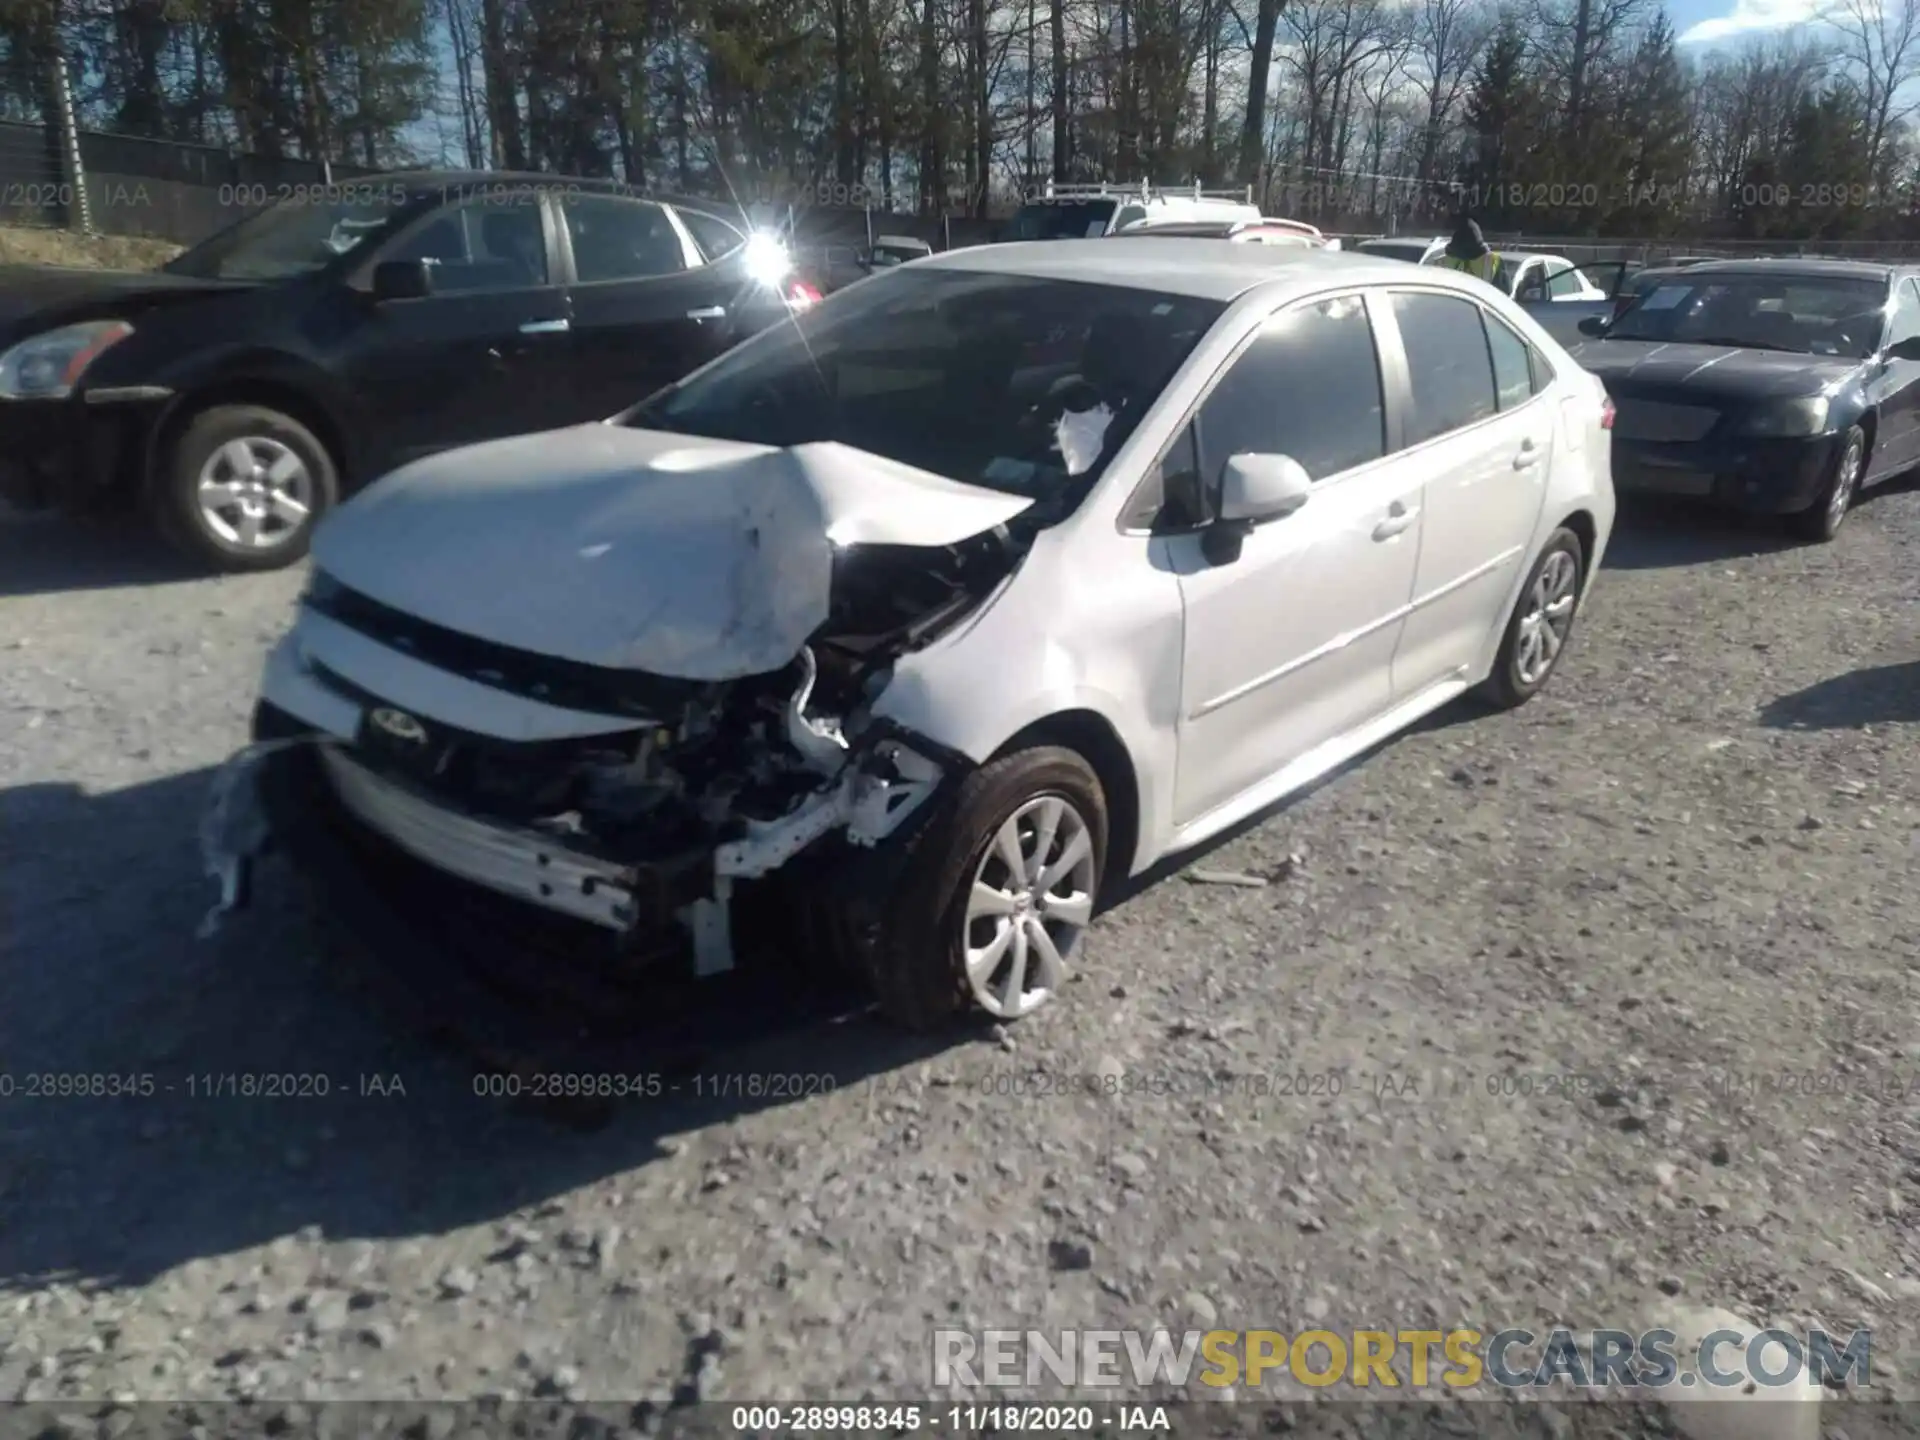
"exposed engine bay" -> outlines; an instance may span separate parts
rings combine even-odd
[[[457,875],[477,842],[423,840],[422,803],[525,839],[503,862],[503,837],[483,841],[488,863],[465,877],[537,904],[567,882],[592,888],[599,877],[617,902],[570,913],[639,932],[670,923],[691,938],[695,973],[713,974],[733,966],[729,908],[733,883],[765,876],[837,832],[846,846],[872,848],[895,833],[964,761],[869,715],[896,657],[933,641],[973,612],[1016,567],[1026,539],[1003,526],[949,546],[853,545],[836,550],[829,617],[788,665],[775,672],[722,681],[693,681],[600,669],[498,646],[424,623],[319,576],[304,602],[317,615],[455,676],[550,704],[634,717],[633,728],[578,739],[509,741],[408,713],[313,659],[310,673],[330,690],[359,704],[364,718],[352,742],[331,739],[328,765],[341,801],[367,825]],[[602,867],[578,881],[579,860]],[[516,864],[527,880],[499,872]]]

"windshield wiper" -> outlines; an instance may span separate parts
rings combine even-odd
[[[1753,349],[1800,354],[1809,353],[1794,347],[1747,339],[1720,337],[1702,337],[1681,343],[1686,343],[1716,347]]]

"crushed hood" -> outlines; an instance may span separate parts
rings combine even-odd
[[[315,532],[314,563],[342,585],[419,619],[501,645],[586,664],[696,680],[723,680],[770,672],[789,663],[828,616],[835,546],[874,544],[941,547],[986,532],[1030,507],[1032,500],[956,482],[832,442],[779,449],[594,423],[457,449],[396,470],[334,513]]]

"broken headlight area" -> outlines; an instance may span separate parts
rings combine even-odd
[[[245,869],[265,832],[231,818],[249,811],[236,800],[274,757],[304,744],[311,789],[372,868],[394,871],[396,857],[436,873],[433,886],[405,886],[414,902],[438,909],[447,932],[484,913],[483,931],[554,959],[591,952],[602,969],[631,976],[676,956],[702,976],[734,968],[736,914],[767,909],[767,898],[813,891],[807,909],[835,884],[884,869],[872,855],[924,806],[953,765],[930,758],[934,748],[867,722],[850,736],[839,718],[819,708],[823,670],[809,646],[786,671],[703,687],[674,714],[610,735],[562,741],[510,742],[411,716],[395,725],[396,712],[365,695],[361,735],[352,743],[286,733],[290,719],[262,703],[257,742],[224,771],[208,808],[208,829],[232,838],[208,845],[208,868],[223,884],[218,914],[245,901]],[[444,899],[449,882],[491,893],[496,912]],[[761,884],[804,856],[808,863],[773,884]],[[320,807],[296,801],[283,814]],[[844,666],[827,685],[849,683]]]

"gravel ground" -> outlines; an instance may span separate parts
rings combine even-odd
[[[925,1396],[932,1326],[1628,1326],[1692,1303],[1792,1326],[1873,1327],[1877,1394],[1920,1390],[1920,1044],[1916,1038],[1920,831],[1920,486],[1872,494],[1835,546],[1786,549],[1762,532],[1669,511],[1627,519],[1567,662],[1548,693],[1511,716],[1447,712],[1276,815],[1155,881],[1096,926],[1069,1002],[1002,1035],[929,1050],[864,1019],[755,1036],[717,1059],[709,1076],[582,1134],[475,1097],[470,1066],[396,1024],[317,953],[285,881],[263,874],[256,909],[204,943],[194,820],[212,768],[242,739],[262,651],[286,623],[301,576],[186,579],[137,537],[33,518],[0,523],[0,1067],[0,1397],[47,1400],[572,1397],[587,1400]],[[327,1098],[205,1098],[193,1076],[255,1072],[326,1076]],[[149,1098],[27,1099],[32,1074],[155,1076]],[[1118,1095],[1041,1093],[1074,1075],[1117,1076]],[[753,1094],[768,1075],[806,1075],[804,1099]],[[1194,1075],[1274,1077],[1190,1094]]]

